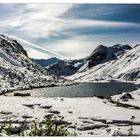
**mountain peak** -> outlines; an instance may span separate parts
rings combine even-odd
[[[95,49],[89,57],[88,68],[90,68],[98,64],[104,59],[105,59],[105,58],[107,54],[107,47],[103,45],[99,45],[99,47],[98,45],[96,49],[95,47]]]
[[[18,54],[22,54],[26,56],[28,56],[27,53],[21,45],[22,44],[19,44],[16,40],[9,38],[4,35],[0,35],[0,49],[1,47],[3,51],[4,51],[8,54],[12,56],[12,54],[13,52]]]
[[[131,46],[126,44],[127,45],[118,44],[116,44],[111,47],[113,48],[126,50],[129,50],[133,48]]]

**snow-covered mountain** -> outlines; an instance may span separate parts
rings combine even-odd
[[[109,46],[100,45],[96,47],[90,55],[84,58],[77,60],[63,60],[57,59],[57,61],[52,62],[53,58],[51,59],[45,60],[43,64],[41,64],[41,61],[36,62],[45,67],[49,73],[50,73],[57,76],[65,77],[65,78],[77,81],[92,81],[96,80],[115,79],[129,80],[131,81],[138,80],[140,77],[140,66],[139,62],[140,56],[140,45],[136,45],[136,46],[132,48],[131,46],[127,45],[116,44],[116,45],[108,47]],[[46,60],[46,65],[45,63]]]
[[[86,60],[84,59],[81,59],[77,60],[60,60],[56,63],[48,66],[46,68],[48,72],[57,76],[69,76],[74,74],[78,71],[81,66],[85,64]]]
[[[116,45],[109,47],[108,47],[101,45],[97,46],[97,48],[95,48],[95,49],[92,53],[88,58],[88,68],[90,68],[97,65],[101,63],[104,63],[111,60],[117,59],[118,56],[125,53],[126,51],[132,49],[131,46],[127,45],[116,44]]]
[[[60,60],[57,62],[53,64],[46,67],[49,72],[55,75],[60,76],[65,76],[66,78],[78,81],[90,81],[108,79],[108,78],[113,79],[111,78],[119,79],[128,80],[132,81],[137,80],[140,78],[140,45],[136,45],[136,46],[132,48],[131,46],[127,45],[116,44],[116,45],[109,47],[101,45],[97,46],[90,55],[82,59],[76,60]]]
[[[55,57],[51,57],[53,58],[45,59],[38,59],[32,58],[32,61],[44,67],[46,67],[53,64],[57,63],[60,59],[59,59]]]
[[[91,61],[93,65],[90,65],[90,69],[88,66],[89,66],[89,63],[85,65],[83,70],[82,70],[67,78],[71,79],[74,79],[78,81],[88,81],[101,80],[111,78],[119,79],[128,80],[132,81],[139,80],[140,76],[140,45],[136,45],[135,47],[131,48],[130,46],[126,45],[116,45],[112,47],[109,47],[106,51],[105,47],[101,47],[101,46],[93,51]],[[118,51],[113,51],[116,49]],[[98,50],[102,50],[103,51],[98,51]],[[99,52],[101,53],[96,53]]]
[[[67,83],[68,81],[67,80],[60,78],[57,77],[50,74],[42,67],[35,63],[28,57],[27,53],[21,45],[15,40],[7,37],[3,35],[0,35],[0,93],[11,90],[18,89],[25,89],[35,87],[52,86],[56,85],[60,85],[69,84]]]
[[[51,57],[53,58],[45,59],[32,59],[33,61],[47,69],[48,72],[54,75],[59,76],[69,76],[76,73],[82,65],[84,65],[86,61],[86,58],[75,60],[65,60],[59,59],[55,57]]]
[[[51,73],[52,74],[59,76],[70,76],[74,74],[76,75],[85,71],[92,69],[92,67],[93,67],[99,64],[104,64],[102,63],[108,62],[112,60],[116,60],[117,59],[127,51],[133,48],[130,47],[132,46],[127,45],[123,45],[117,44],[111,47],[107,47],[102,45],[97,46],[93,52],[88,56],[82,59],[76,60],[60,60],[57,62],[53,64],[46,67],[47,71]]]

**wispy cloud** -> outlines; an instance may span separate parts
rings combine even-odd
[[[29,57],[35,56],[39,56],[39,55],[44,53],[45,55],[45,53],[51,55],[49,56],[53,55],[59,58],[64,59],[70,59],[68,57],[64,57],[64,56],[60,54],[55,52],[56,51],[52,51],[48,49],[38,46],[26,40],[10,35],[6,35],[9,36],[9,37],[17,40],[22,44],[24,45],[22,46],[25,46],[29,49],[28,54],[31,56]],[[43,53],[39,53],[39,54],[36,52],[40,51]]]
[[[136,12],[140,11],[140,5],[137,6],[133,5],[100,5],[92,4],[88,5],[84,4],[80,5],[68,4],[10,4],[6,5],[2,4],[0,7],[0,18],[1,22],[0,27],[0,32],[11,35],[17,37],[21,41],[25,43],[25,39],[27,41],[25,47],[28,52],[30,57],[34,57],[43,58],[53,56],[61,56],[73,58],[78,58],[82,57],[86,55],[92,51],[96,45],[100,44],[125,43],[129,42],[133,44],[139,41],[138,37],[140,34],[140,25],[137,19],[140,18],[139,14]]]

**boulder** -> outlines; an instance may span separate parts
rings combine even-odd
[[[60,112],[56,110],[51,110],[48,112],[56,114],[60,114]]]
[[[14,96],[19,96],[23,97],[27,96],[31,96],[31,94],[29,93],[21,93],[18,92],[14,93]]]
[[[120,98],[121,99],[127,101],[129,99],[134,99],[130,93],[128,93],[124,92],[124,94],[123,92]]]
[[[45,106],[41,106],[38,108],[49,109],[53,106],[49,105],[43,105]]]
[[[97,98],[101,99],[105,99],[105,97],[103,96],[97,96]]]
[[[24,104],[22,105],[30,108],[33,108],[34,106],[34,104]]]

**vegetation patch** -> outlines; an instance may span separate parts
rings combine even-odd
[[[69,131],[65,128],[64,127],[61,123],[55,123],[58,122],[62,121],[63,117],[59,116],[50,116],[52,115],[48,116],[41,122],[40,122],[36,120],[35,120],[30,123],[29,122],[27,123],[25,119],[25,121],[21,123],[17,126],[10,121],[8,122],[10,123],[4,123],[0,125],[0,133],[3,134],[10,136],[67,136],[71,135]]]

